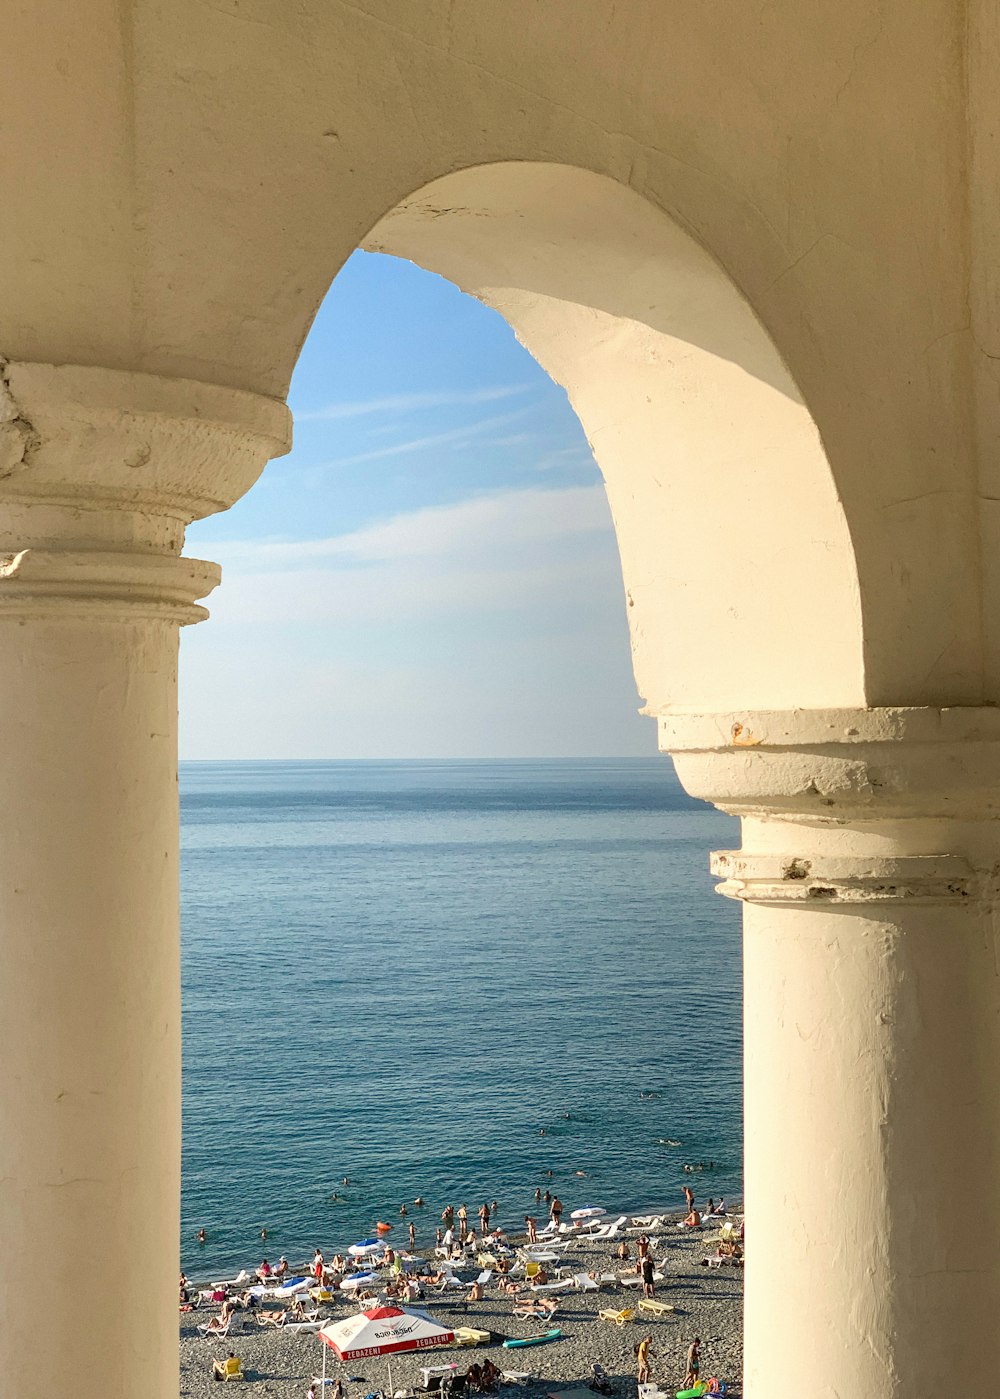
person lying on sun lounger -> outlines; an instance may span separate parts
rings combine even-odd
[[[526,1314],[545,1318],[551,1316],[557,1309],[559,1304],[556,1299],[547,1298],[543,1299],[525,1299],[517,1303],[517,1311]]]

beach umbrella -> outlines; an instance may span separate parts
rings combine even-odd
[[[342,1361],[356,1360],[446,1345],[454,1342],[454,1332],[425,1313],[405,1310],[389,1306],[381,1306],[328,1324],[319,1331],[318,1336],[323,1345],[323,1382],[325,1386],[327,1347]]]
[[[384,1251],[385,1245],[380,1241],[365,1241],[349,1246],[347,1252],[354,1257],[364,1257],[375,1253]]]
[[[274,1288],[274,1293],[275,1297],[282,1297],[294,1295],[301,1292],[307,1291],[310,1285],[310,1280],[306,1277],[297,1277],[289,1280]]]
[[[341,1290],[344,1291],[354,1290],[367,1285],[373,1282],[377,1281],[377,1274],[372,1272],[352,1274],[341,1281]]]
[[[604,1207],[584,1207],[571,1212],[571,1218],[577,1220],[584,1220],[600,1218],[608,1213]]]

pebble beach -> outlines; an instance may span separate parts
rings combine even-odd
[[[422,1390],[421,1367],[456,1363],[460,1372],[488,1357],[502,1371],[529,1371],[531,1379],[501,1387],[500,1394],[531,1399],[587,1384],[595,1361],[608,1372],[614,1396],[631,1399],[637,1394],[635,1348],[642,1336],[651,1335],[654,1355],[651,1378],[671,1397],[682,1387],[688,1345],[696,1335],[702,1339],[702,1379],[714,1375],[726,1383],[729,1397],[742,1394],[743,1271],[739,1266],[705,1267],[702,1261],[714,1251],[720,1232],[714,1221],[695,1231],[680,1230],[676,1214],[650,1233],[657,1267],[665,1279],[656,1283],[656,1298],[674,1309],[662,1316],[651,1316],[637,1309],[642,1289],[620,1282],[635,1266],[621,1263],[615,1255],[620,1240],[595,1242],[580,1234],[557,1264],[546,1264],[554,1277],[585,1273],[614,1273],[619,1280],[596,1291],[555,1292],[559,1307],[551,1322],[513,1317],[514,1299],[488,1284],[483,1300],[467,1302],[462,1291],[430,1295],[411,1305],[451,1328],[463,1326],[490,1333],[489,1344],[424,1350],[392,1356],[392,1390]],[[321,1372],[323,1346],[314,1333],[259,1327],[253,1316],[237,1314],[238,1323],[228,1338],[203,1338],[196,1328],[219,1310],[208,1305],[180,1315],[181,1399],[202,1399],[215,1391],[212,1362],[235,1352],[254,1391],[278,1399],[304,1399],[311,1380]],[[326,1375],[343,1380],[348,1399],[359,1399],[389,1386],[386,1358],[340,1363],[328,1350]],[[560,1327],[561,1338],[543,1345],[505,1349],[502,1340],[542,1334],[552,1326]],[[359,1310],[359,1303],[339,1299],[323,1311],[323,1318],[336,1321]],[[598,1316],[602,1310],[631,1308],[636,1318],[620,1326]],[[473,1257],[455,1273],[471,1283],[481,1269]],[[638,1227],[623,1235],[633,1244]]]

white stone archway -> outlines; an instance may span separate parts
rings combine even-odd
[[[178,1114],[175,742],[175,638],[214,574],[180,555],[185,522],[230,504],[288,439],[283,399],[298,345],[335,268],[367,236],[440,268],[500,306],[573,398],[604,464],[620,533],[639,680],[688,787],[744,817],[744,850],[719,862],[729,891],[748,903],[748,1186],[759,1229],[748,1266],[747,1392],[751,1399],[938,1392],[955,1383],[955,1337],[967,1388],[993,1382],[1000,1271],[993,1174],[1000,1143],[992,1069],[1000,1055],[996,961],[997,545],[995,20],[980,3],[798,5],[661,7],[636,0],[561,3],[369,0],[364,4],[87,0],[70,11],[32,4],[8,16],[0,318],[0,797],[11,835],[0,845],[1,1011],[11,1050],[3,1089],[0,1212],[7,1266],[0,1284],[0,1364],[19,1397],[73,1388],[85,1399],[173,1398]],[[149,1300],[142,1334],[116,1313],[68,1307],[39,1372],[37,1324],[23,1304],[21,1276],[70,1249]],[[675,468],[697,449],[727,496],[714,512],[683,473],[649,488],[664,436]],[[725,523],[705,557],[678,527],[682,505],[699,528]],[[983,1209],[974,1259],[954,1217],[965,1200]],[[695,279],[694,305],[670,298],[661,259]],[[769,454],[743,425],[751,416],[789,451]],[[608,389],[625,362],[647,393]],[[666,538],[685,569],[678,578],[660,547]],[[667,432],[683,406],[684,441]]]

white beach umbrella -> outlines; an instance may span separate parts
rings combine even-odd
[[[355,1360],[445,1345],[455,1342],[454,1332],[424,1313],[405,1310],[389,1306],[381,1306],[325,1325],[317,1334],[323,1345],[323,1384],[326,1377],[326,1353],[328,1347],[342,1361]]]
[[[570,1218],[577,1220],[583,1220],[596,1219],[606,1215],[607,1211],[602,1207],[583,1207],[572,1211]]]

